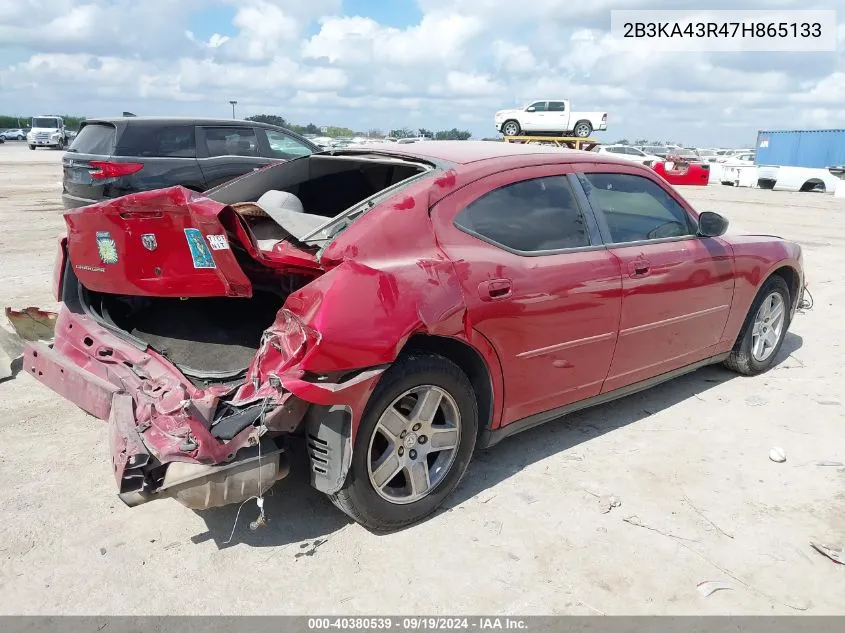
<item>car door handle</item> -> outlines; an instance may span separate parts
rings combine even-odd
[[[505,299],[512,294],[512,281],[509,279],[495,279],[486,281],[480,283],[478,287],[479,296],[485,301]]]

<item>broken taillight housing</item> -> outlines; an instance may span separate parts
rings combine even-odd
[[[90,161],[89,166],[95,169],[89,173],[93,179],[99,179],[114,178],[129,175],[137,172],[144,168],[144,163],[120,163],[108,161]]]

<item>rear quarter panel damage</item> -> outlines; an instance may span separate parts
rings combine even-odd
[[[467,319],[465,303],[455,267],[438,245],[428,212],[430,189],[454,186],[455,178],[450,175],[445,181],[426,179],[407,188],[358,219],[327,247],[320,258],[325,274],[289,296],[282,311],[266,336],[282,335],[291,327],[285,314],[287,310],[304,326],[303,344],[296,349],[296,363],[284,363],[280,357],[290,355],[290,350],[279,351],[272,343],[257,354],[238,398],[247,399],[257,382],[259,392],[269,372],[281,370],[279,377],[284,387],[306,401],[322,405],[345,405],[351,410],[353,438],[368,400],[385,368],[395,360],[410,337],[416,334],[459,338],[472,344],[475,338]],[[307,375],[339,376],[345,372],[355,376],[346,381],[319,382],[302,378]]]

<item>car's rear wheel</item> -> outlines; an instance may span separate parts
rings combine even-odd
[[[35,150],[36,148],[36,146],[32,144],[30,144],[29,147],[30,150]]]
[[[342,489],[330,498],[338,507],[359,523],[374,531],[387,531],[402,528],[432,514],[457,485],[466,470],[475,446],[478,428],[477,402],[471,384],[462,370],[446,358],[433,354],[414,353],[402,356],[384,375],[370,400],[358,431],[349,473]]]
[[[756,375],[771,368],[784,341],[790,322],[791,304],[790,291],[782,276],[774,275],[763,284],[750,309],[736,343],[725,364],[729,368],[743,375]]]
[[[592,126],[589,121],[579,121],[575,126],[573,132],[575,137],[582,138],[589,137],[593,130]]]
[[[521,126],[517,121],[513,120],[507,120],[502,126],[502,133],[506,136],[518,136],[521,132]]]

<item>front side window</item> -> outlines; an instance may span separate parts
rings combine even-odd
[[[280,132],[272,130],[266,130],[266,134],[270,149],[270,153],[271,157],[285,159],[292,159],[312,154],[313,152],[310,148],[292,137]]]
[[[547,107],[545,102],[536,102],[532,104],[531,104],[530,108],[534,108],[534,111],[539,112],[546,111]]]
[[[536,252],[590,246],[590,241],[586,224],[566,176],[553,176],[522,181],[495,189],[471,203],[456,216],[455,222],[457,226],[481,238],[507,249],[525,252]]]
[[[591,203],[605,217],[612,243],[621,243],[688,236],[694,234],[693,225],[687,213],[667,191],[650,179],[636,175],[612,173],[586,173],[578,176]]]
[[[258,149],[257,137],[253,128],[239,127],[214,127],[205,129],[205,139],[208,157],[221,156],[259,156]]]

